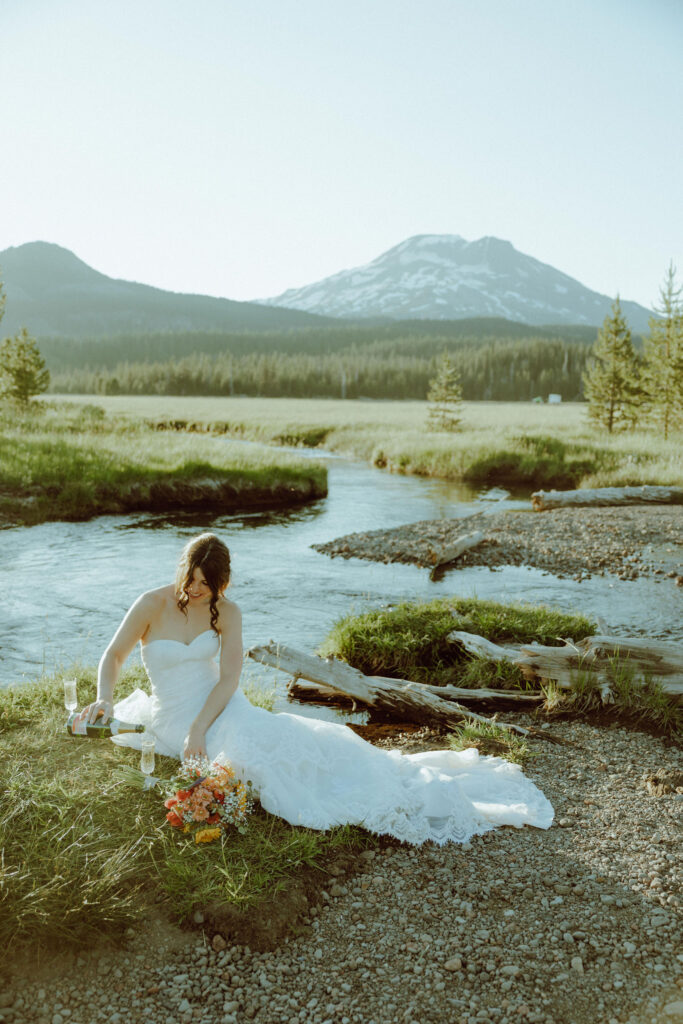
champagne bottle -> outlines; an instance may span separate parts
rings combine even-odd
[[[144,724],[127,723],[114,718],[110,719],[106,724],[98,722],[94,724],[84,721],[76,721],[78,713],[74,712],[69,717],[66,724],[66,733],[71,736],[87,738],[106,738],[124,733],[140,733],[145,731]]]

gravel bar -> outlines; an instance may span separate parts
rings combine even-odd
[[[0,1021],[30,1024],[243,1024],[503,1024],[660,1024],[683,1019],[683,954],[680,947],[682,758],[679,750],[654,736],[579,722],[555,721],[549,729],[570,746],[535,741],[527,771],[547,793],[557,813],[551,830],[503,828],[459,846],[411,848],[390,842],[354,855],[352,863],[331,864],[322,889],[277,949],[262,953],[239,944],[235,936],[150,927],[129,936],[127,947],[117,952],[93,950],[79,957],[63,955],[0,991]],[[426,730],[379,740],[380,745],[428,747],[444,740]]]
[[[510,510],[491,514],[484,512],[462,519],[426,520],[394,528],[350,534],[324,544],[314,544],[315,550],[331,556],[354,557],[383,562],[404,562],[426,567],[434,567],[437,552],[465,533],[480,529],[484,534],[484,542],[466,552],[456,561],[458,566],[486,566],[523,565],[544,569],[560,578],[586,579],[593,575],[611,573],[622,579],[634,579],[641,575],[672,579],[683,586],[683,508],[676,506],[631,506],[599,508],[572,508],[541,512]]]

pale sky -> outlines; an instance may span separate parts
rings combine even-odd
[[[493,234],[599,291],[652,306],[671,258],[683,276],[683,2],[677,0],[228,0],[0,0],[0,81],[2,140],[0,167],[0,249],[39,239],[62,244],[104,274],[173,289],[244,299],[270,296],[369,260],[415,233],[455,233],[471,239]]]

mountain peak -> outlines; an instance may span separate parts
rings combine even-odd
[[[289,290],[274,298],[264,300],[266,304],[331,316],[348,318],[385,317],[400,319],[462,319],[474,317],[499,317],[532,325],[569,324],[600,325],[610,310],[612,299],[591,290],[567,275],[517,250],[511,242],[490,235],[469,242],[457,234],[419,234],[408,238],[378,256],[368,264],[344,271],[310,285]],[[647,330],[649,311],[634,303],[622,303],[632,328],[637,331]]]
[[[55,243],[37,240],[14,247],[9,247],[0,254],[0,275],[6,280],[24,276],[28,273],[32,277],[49,279],[50,286],[80,285],[86,282],[106,281],[110,279],[89,266],[70,250]]]

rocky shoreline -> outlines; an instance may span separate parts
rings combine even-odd
[[[611,573],[622,579],[632,580],[642,576],[673,580],[683,586],[683,508],[676,506],[640,506],[560,509],[542,513],[523,510],[476,514],[465,519],[426,520],[394,528],[349,534],[326,543],[314,545],[315,550],[333,557],[359,558],[387,563],[400,562],[433,568],[440,551],[463,534],[478,530],[484,533],[484,542],[462,554],[452,566],[488,566],[493,569],[505,565],[525,565],[545,570],[561,578],[586,579],[593,575]]]
[[[683,769],[681,752],[659,738],[618,728],[602,729],[587,723],[556,721],[548,727],[564,744],[536,741],[526,771],[552,800],[557,816],[550,830],[503,828],[460,846],[410,848],[390,841],[332,862],[287,934],[274,950],[250,948],[238,937],[204,925],[204,932],[187,932],[155,922],[129,935],[127,947],[118,951],[104,948],[73,956],[61,955],[39,969],[32,960],[28,976],[15,966],[15,977],[0,992],[0,1021],[18,1024],[243,1024],[480,1024],[660,1024],[683,1019],[683,956],[675,943],[680,935],[681,893],[680,811],[683,794],[673,785],[655,788],[649,780],[664,768],[675,783]],[[441,736],[422,730],[380,738],[378,744],[413,750],[443,744]]]

